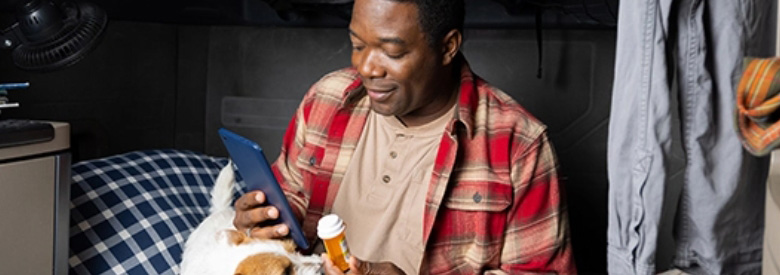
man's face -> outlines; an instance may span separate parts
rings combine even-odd
[[[353,46],[352,63],[361,76],[374,111],[383,115],[395,115],[402,119],[407,116],[426,116],[439,110],[442,104],[430,104],[440,100],[442,86],[439,79],[442,72],[441,62],[443,53],[435,51],[429,44],[426,36],[419,24],[417,6],[412,3],[404,3],[387,0],[356,0],[349,29],[351,42]]]

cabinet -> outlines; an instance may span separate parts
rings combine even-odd
[[[55,137],[50,141],[0,148],[0,274],[67,274],[70,185],[70,129],[67,123],[51,122],[54,127]]]

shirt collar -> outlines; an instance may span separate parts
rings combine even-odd
[[[482,82],[482,80],[472,72],[468,63],[461,53],[458,58],[461,65],[460,84],[457,104],[457,109],[454,122],[448,128],[451,134],[456,128],[455,122],[460,122],[465,127],[465,131],[469,139],[472,139],[475,128],[474,125],[474,120],[478,106],[479,100],[479,96],[478,84]]]

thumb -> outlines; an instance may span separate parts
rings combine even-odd
[[[324,274],[343,274],[339,268],[335,266],[329,256],[325,253],[321,254],[321,256],[323,263],[323,267]]]
[[[374,263],[361,260],[354,256],[351,256],[349,262],[350,270],[355,274],[370,275],[375,274],[379,274],[374,266]]]

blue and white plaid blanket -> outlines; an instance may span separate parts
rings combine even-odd
[[[207,156],[187,151],[172,150],[135,151],[120,155],[77,163],[72,166],[70,249],[70,274],[177,274],[184,242],[189,234],[208,214],[210,190],[221,168],[227,164],[227,159]]]

